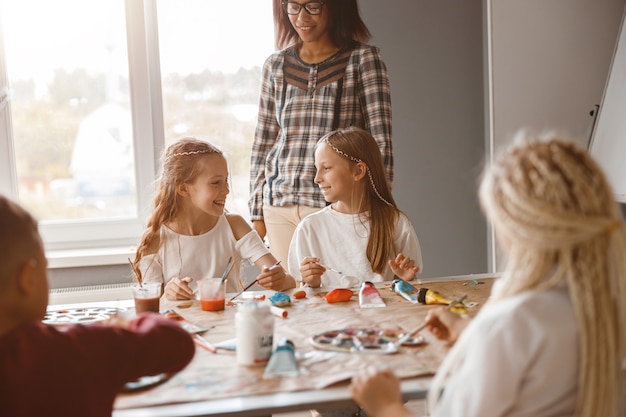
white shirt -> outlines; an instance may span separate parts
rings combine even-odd
[[[369,221],[363,221],[360,215],[339,213],[328,206],[323,209],[306,217],[298,224],[291,241],[288,258],[289,271],[298,282],[302,280],[299,268],[303,257],[318,257],[322,264],[342,272],[342,274],[356,277],[361,281],[379,282],[392,280],[394,276],[393,272],[388,265],[383,275],[373,272],[366,251],[369,234]],[[400,213],[394,232],[394,241],[395,253],[390,255],[392,259],[400,252],[415,261],[415,265],[422,269],[423,265],[420,245],[414,229],[406,215]],[[346,286],[340,282],[341,276],[332,271],[328,270],[322,276],[322,285],[331,287]]]
[[[572,416],[575,408],[579,360],[579,333],[572,305],[566,287],[544,291],[528,292],[486,304],[462,334],[457,343],[462,345],[464,354],[461,365],[448,379],[441,398],[430,417],[543,417]]]
[[[145,282],[167,282],[176,277],[190,277],[196,280],[211,277],[220,277],[225,270],[229,257],[233,257],[234,266],[228,276],[226,292],[236,292],[241,290],[241,270],[242,260],[246,259],[253,263],[270,252],[253,229],[237,241],[225,215],[221,215],[214,227],[209,231],[201,235],[193,236],[179,234],[164,226],[161,227],[161,246],[157,254],[144,256],[138,264]]]

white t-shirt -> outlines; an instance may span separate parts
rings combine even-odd
[[[144,256],[138,264],[145,282],[161,282],[166,283],[176,277],[190,277],[196,280],[209,277],[220,277],[225,270],[229,257],[233,257],[234,266],[228,276],[226,292],[236,292],[241,290],[241,270],[242,260],[246,259],[253,263],[270,252],[253,229],[240,239],[236,240],[226,216],[222,214],[214,227],[209,231],[201,235],[193,236],[179,234],[164,226],[161,227],[161,246],[157,254]]]
[[[357,277],[361,282],[366,281],[377,282],[393,280],[394,273],[388,265],[383,276],[373,272],[366,251],[369,234],[369,221],[362,222],[362,217],[358,215],[339,213],[328,206],[323,209],[306,217],[298,224],[291,241],[288,258],[289,271],[298,282],[302,280],[299,268],[303,257],[318,257],[322,264],[342,272],[345,275]],[[393,259],[399,251],[415,261],[415,265],[422,269],[423,265],[420,245],[414,229],[407,217],[400,212],[394,231],[394,241],[395,253],[389,256]],[[322,276],[322,285],[331,287],[344,286],[341,282],[341,276],[332,271],[328,270]]]
[[[462,362],[457,370],[451,374],[445,385],[442,396],[430,417],[543,417],[572,416],[575,407],[579,361],[579,332],[572,305],[566,287],[544,291],[528,292],[486,304],[463,332],[456,344],[462,344]]]

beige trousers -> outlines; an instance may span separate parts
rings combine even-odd
[[[316,212],[321,209],[298,205],[280,207],[263,205],[263,213],[267,236],[271,252],[277,260],[281,261],[284,268],[287,269],[288,261],[288,252],[290,243],[296,227],[301,220],[308,215]]]

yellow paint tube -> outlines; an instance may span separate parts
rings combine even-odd
[[[430,305],[435,304],[450,305],[453,301],[453,300],[439,292],[426,288],[421,287],[419,290],[417,298],[418,302],[424,304]],[[451,312],[466,314],[467,310],[465,306],[461,304],[457,306],[452,306],[450,309]]]

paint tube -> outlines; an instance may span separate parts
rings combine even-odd
[[[440,304],[449,305],[452,303],[452,299],[438,292],[431,289],[425,288],[420,288],[418,292],[417,299],[419,303],[430,305],[435,304]],[[459,305],[454,306],[450,307],[450,311],[457,313],[467,313],[465,306],[459,303]]]
[[[359,306],[362,308],[371,308],[386,307],[386,305],[380,294],[378,290],[374,285],[374,284],[368,281],[366,281],[361,284],[361,287],[359,293]]]
[[[297,376],[299,373],[298,365],[295,356],[295,346],[289,339],[282,339],[278,344],[269,361],[265,369],[263,377],[266,378],[270,378],[284,376]]]
[[[418,297],[419,289],[415,287],[407,282],[399,278],[395,278],[392,282],[391,286],[392,290],[404,298],[412,303],[417,304],[418,302]]]

